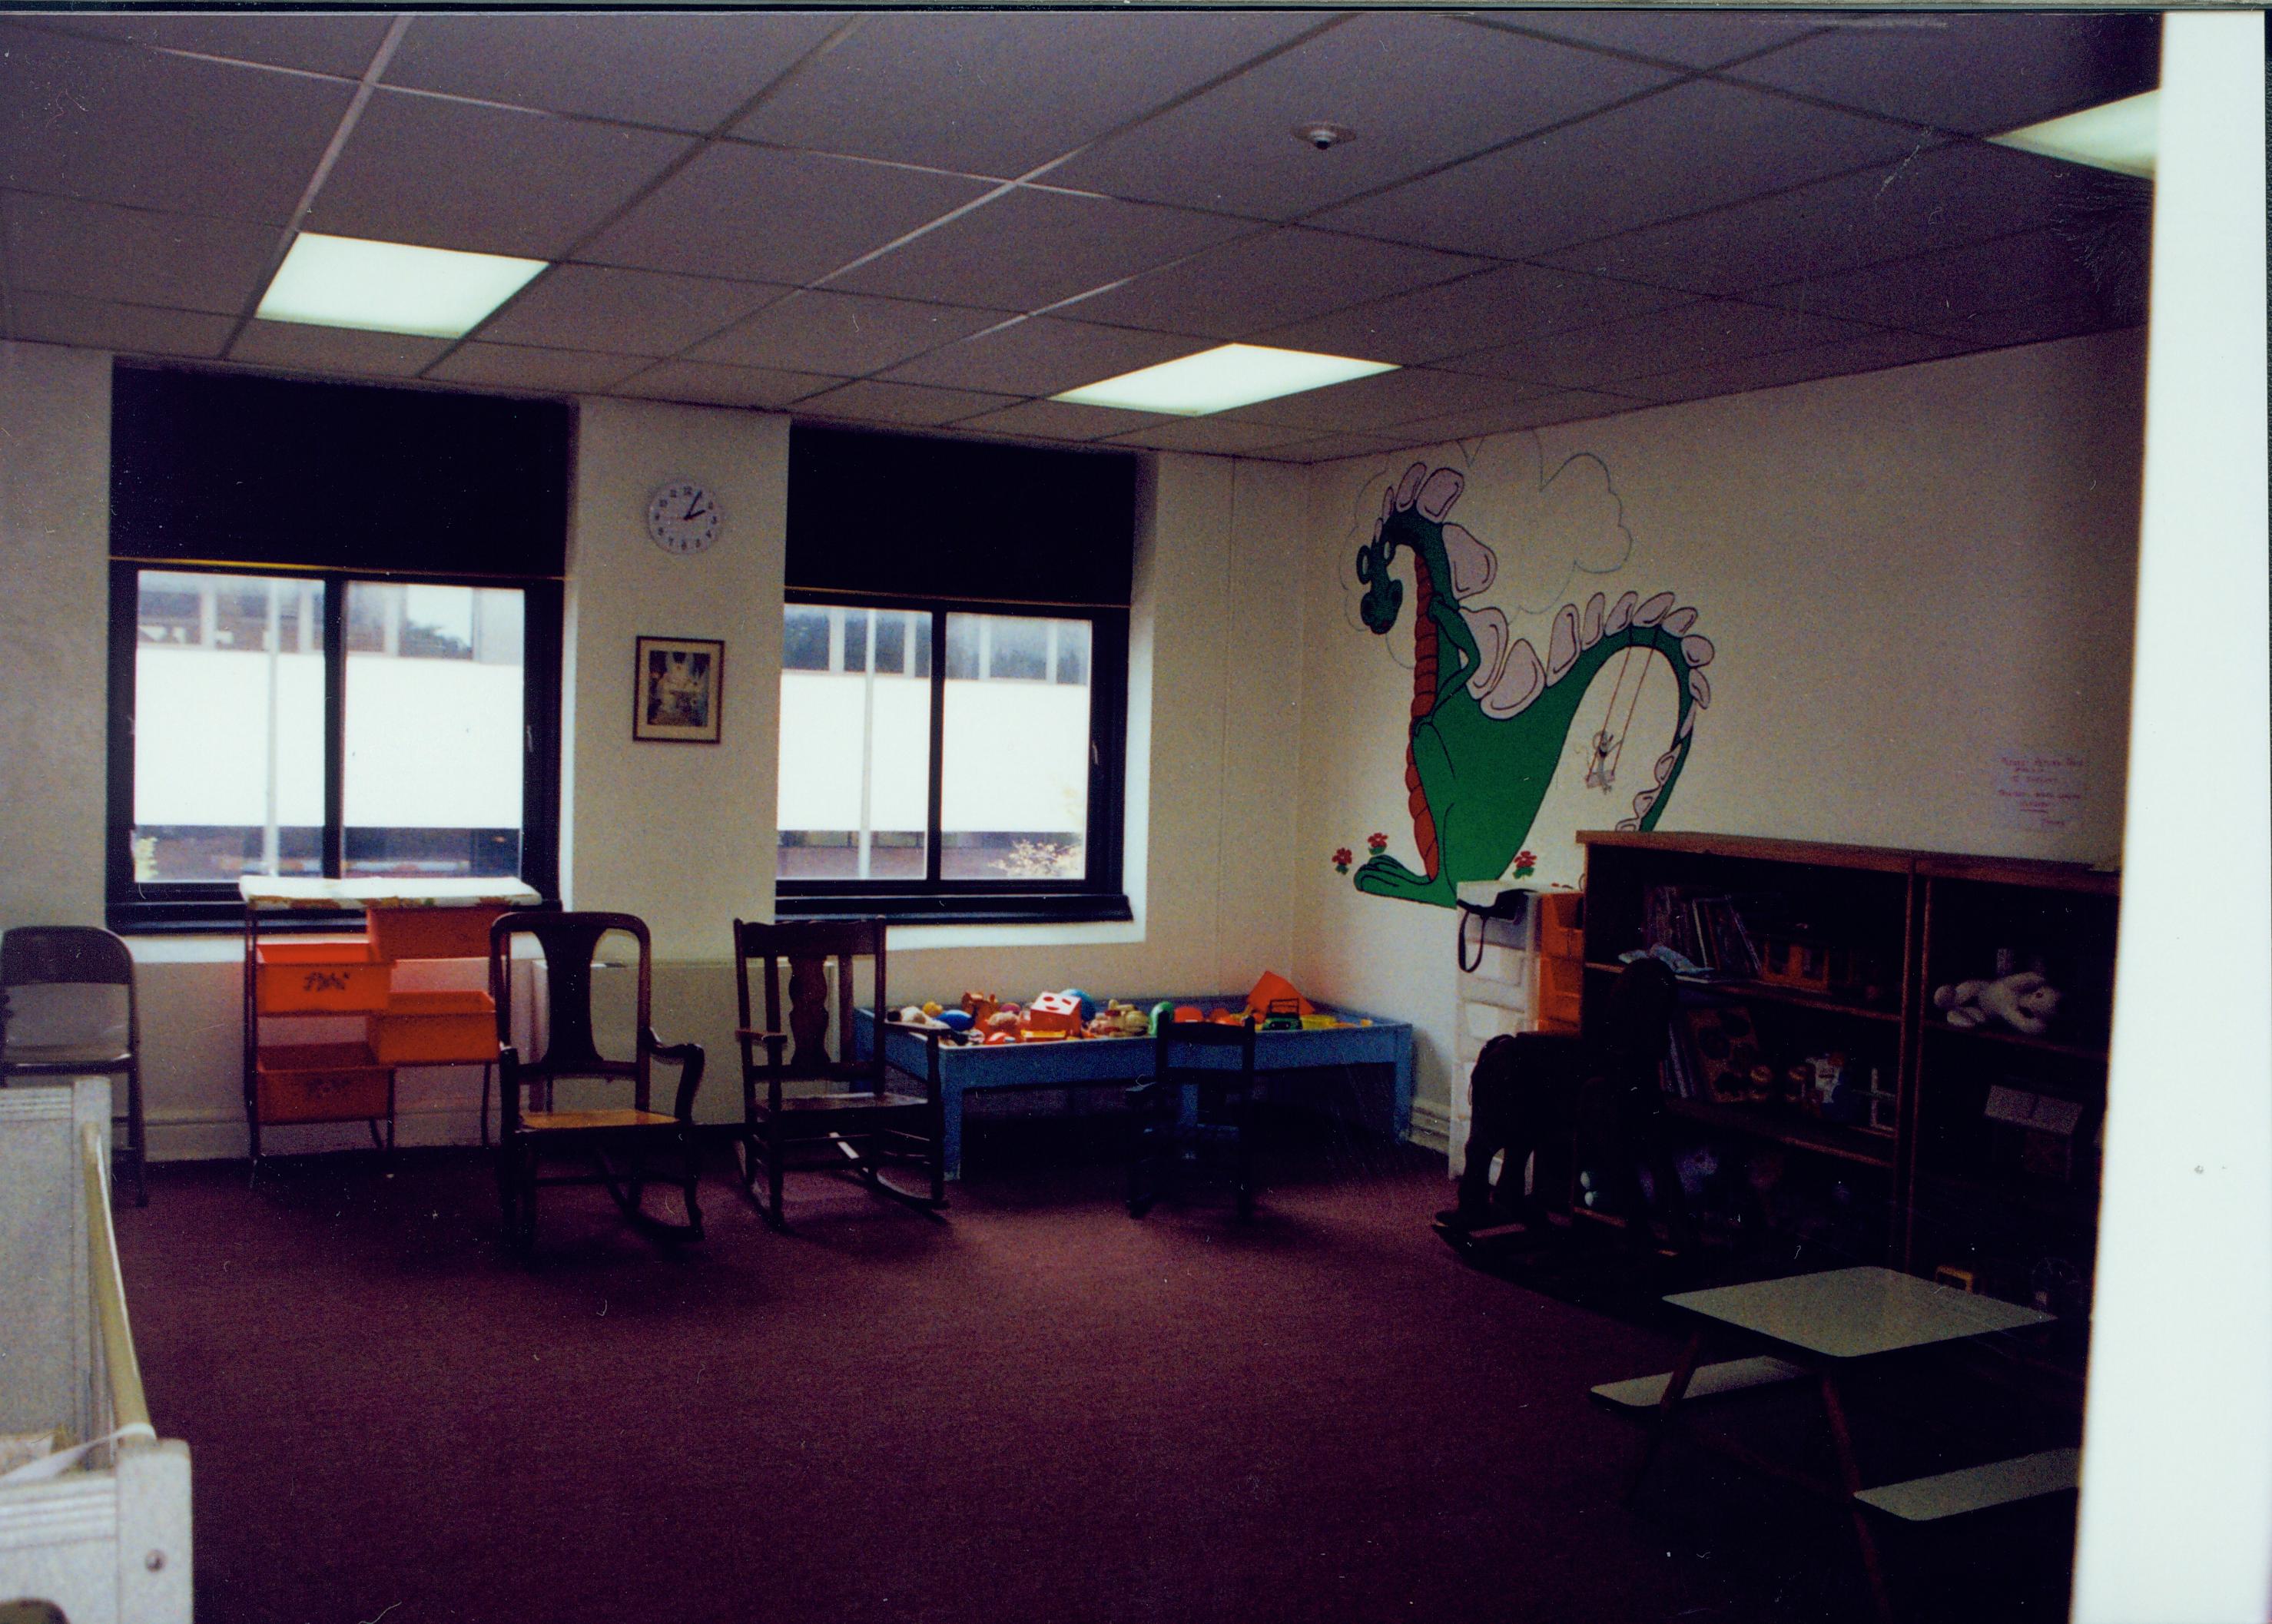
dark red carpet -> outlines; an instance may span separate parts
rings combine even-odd
[[[771,1234],[721,1174],[705,1187],[709,1240],[673,1255],[625,1231],[597,1190],[547,1193],[534,1270],[501,1257],[488,1166],[469,1153],[310,1158],[250,1192],[242,1164],[158,1168],[148,1209],[120,1213],[119,1231],[153,1413],[193,1448],[198,1617],[207,1624],[405,1624],[477,1620],[1779,1620],[1844,1614],[1850,1592],[1791,1580],[1787,1550],[1837,1539],[1835,1522],[1735,1547],[1616,1502],[1634,1434],[1588,1401],[1591,1383],[1669,1367],[1674,1341],[1465,1270],[1428,1231],[1446,1192],[1440,1160],[1342,1150],[1278,1169],[1250,1229],[1207,1191],[1132,1223],[1110,1164],[996,1169],[953,1188],[950,1221],[938,1225],[819,1176],[791,1181],[797,1236]],[[1669,1462],[1692,1492],[1710,1490],[1701,1465]]]

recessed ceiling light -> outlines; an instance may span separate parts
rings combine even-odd
[[[1396,369],[1395,364],[1244,344],[1228,345],[1116,376],[1051,397],[1059,401],[1182,416],[1200,416]]]
[[[302,233],[287,254],[256,313],[262,319],[449,339],[462,337],[548,265],[545,261]]]
[[[1994,143],[2046,156],[2148,178],[2154,175],[2158,128],[2158,91],[2150,91],[1990,138]]]

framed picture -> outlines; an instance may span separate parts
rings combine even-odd
[[[637,740],[715,744],[720,739],[723,643],[718,640],[641,637],[637,638],[633,737]]]

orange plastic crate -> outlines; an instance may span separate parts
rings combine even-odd
[[[257,998],[260,1014],[364,1012],[385,1008],[391,987],[391,966],[373,962],[368,944],[362,941],[279,941],[261,942],[256,947]]]
[[[1540,919],[1540,949],[1543,955],[1576,960],[1583,957],[1582,926],[1582,893],[1547,893],[1539,898]]]
[[[504,909],[497,907],[428,907],[405,908],[373,907],[366,910],[366,923],[374,958],[385,961],[402,959],[487,957],[490,924]]]
[[[1553,1023],[1552,1030],[1573,1029],[1580,1017],[1583,975],[1581,964],[1576,959],[1564,957],[1542,957],[1539,962],[1540,970],[1538,1010],[1543,1022]]]
[[[256,1104],[263,1123],[318,1122],[381,1119],[392,1114],[391,1071],[376,1061],[370,1048],[361,1042],[269,1047],[259,1051],[256,1067]]]
[[[381,1063],[388,1065],[483,1063],[496,1060],[497,1046],[494,1002],[486,992],[446,990],[397,993],[384,1011],[370,1017],[371,1047]]]

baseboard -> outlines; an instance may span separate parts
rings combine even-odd
[[[1412,1104],[1409,1138],[1412,1143],[1439,1152],[1448,1154],[1451,1124],[1448,1106],[1432,1102],[1416,1099]]]

